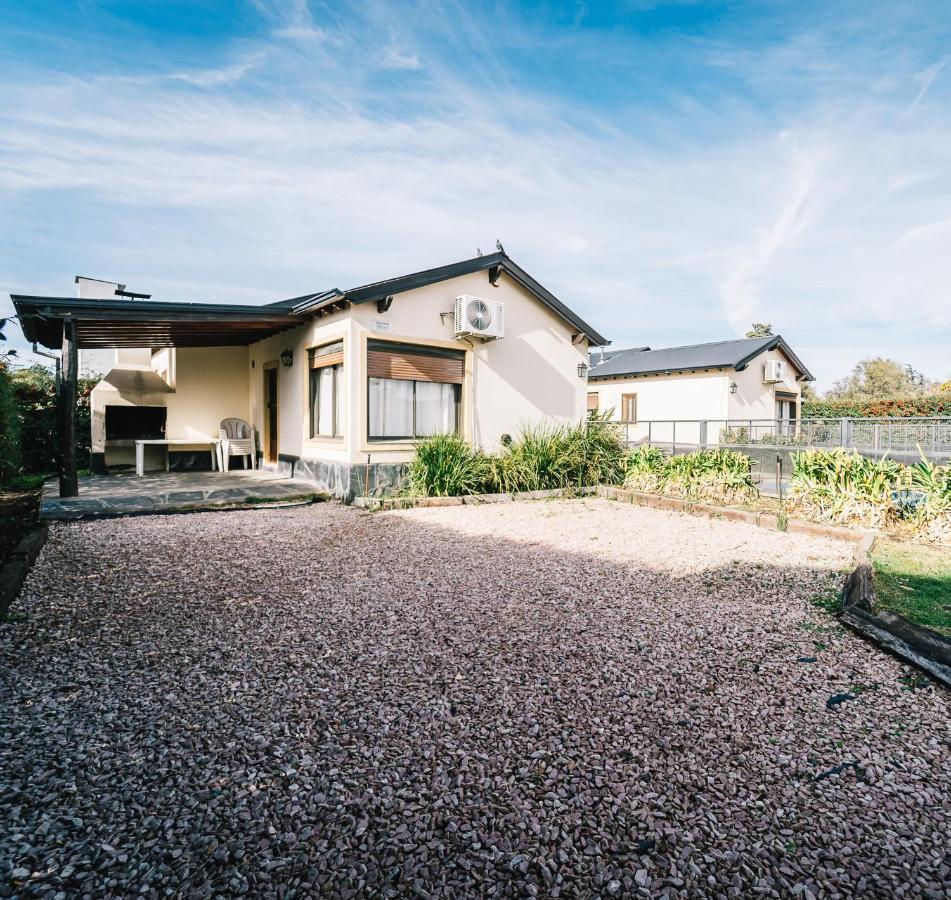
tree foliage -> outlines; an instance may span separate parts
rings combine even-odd
[[[746,334],[746,338],[757,338],[771,336],[774,334],[771,323],[753,323],[750,329]]]
[[[12,373],[11,383],[17,411],[21,451],[20,465],[23,473],[49,474],[57,470],[58,429],[57,422],[55,377],[52,371],[38,363]],[[81,466],[89,459],[90,443],[90,394],[100,377],[81,377],[77,386],[77,406],[75,422],[77,444],[76,457]]]
[[[20,424],[9,367],[4,359],[0,357],[0,487],[6,485],[20,472],[21,459]]]
[[[933,386],[923,375],[908,365],[903,365],[897,361],[878,357],[861,360],[854,368],[850,376],[836,382],[832,390],[826,396],[827,400],[845,401],[859,404],[877,401],[901,399],[924,396]]]

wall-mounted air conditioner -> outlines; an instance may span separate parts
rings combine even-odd
[[[503,312],[503,303],[470,295],[461,295],[455,299],[455,326],[454,331],[456,336],[473,336],[485,339],[496,339],[504,337]]]
[[[786,375],[786,362],[778,360],[767,360],[764,365],[764,383],[775,383],[783,381]]]

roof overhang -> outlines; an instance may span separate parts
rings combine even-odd
[[[791,349],[781,335],[775,335],[771,341],[737,362],[734,368],[738,371],[745,369],[750,361],[764,352],[778,348],[796,368],[800,373],[800,377],[796,380],[809,381],[815,381],[814,377]]]
[[[381,300],[389,296],[476,272],[486,271],[492,284],[504,273],[557,315],[575,328],[577,332],[587,338],[591,346],[606,346],[611,342],[596,331],[519,266],[502,251],[403,276],[373,283],[345,291],[337,289],[298,298],[292,308],[296,314],[308,313],[319,315],[352,304],[356,305]]]
[[[139,347],[186,347],[247,345],[302,323],[300,316],[266,307],[148,301],[102,300],[11,295],[26,339],[56,350],[62,345],[63,323],[70,320],[76,324],[77,344],[80,349]]]

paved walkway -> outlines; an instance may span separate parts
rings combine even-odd
[[[45,482],[41,510],[42,518],[60,520],[161,512],[197,506],[241,503],[252,497],[262,497],[274,500],[315,492],[317,488],[311,483],[270,472],[240,470],[228,472],[155,472],[140,476],[130,473],[95,475],[79,478],[79,497],[62,499],[58,495],[58,485],[55,479]]]

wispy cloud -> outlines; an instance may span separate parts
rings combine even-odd
[[[171,73],[167,76],[170,80],[183,82],[199,87],[219,87],[231,84],[240,80],[250,71],[262,61],[266,54],[263,50],[254,53],[244,60],[223,67]]]
[[[922,61],[872,47],[864,53],[807,29],[752,47],[717,34],[703,40],[666,35],[662,50],[641,38],[566,20],[564,31],[520,21],[507,9],[484,21],[460,3],[435,3],[416,18],[379,0],[353,10],[257,0],[264,25],[260,35],[218,50],[225,64],[130,72],[105,69],[78,78],[51,70],[25,78],[9,65],[0,84],[0,182],[5,208],[0,223],[0,267],[18,289],[60,292],[79,268],[177,299],[264,301],[333,285],[346,286],[470,255],[499,237],[514,256],[616,343],[682,343],[741,334],[754,318],[774,322],[827,384],[845,372],[861,353],[895,354],[936,376],[947,376],[951,332],[946,221],[951,188],[951,125],[931,101],[948,97],[938,68],[925,85]],[[689,77],[655,76],[672,60],[689,69]],[[920,93],[914,118],[903,117],[913,85]],[[529,78],[512,60],[528,60]]]

